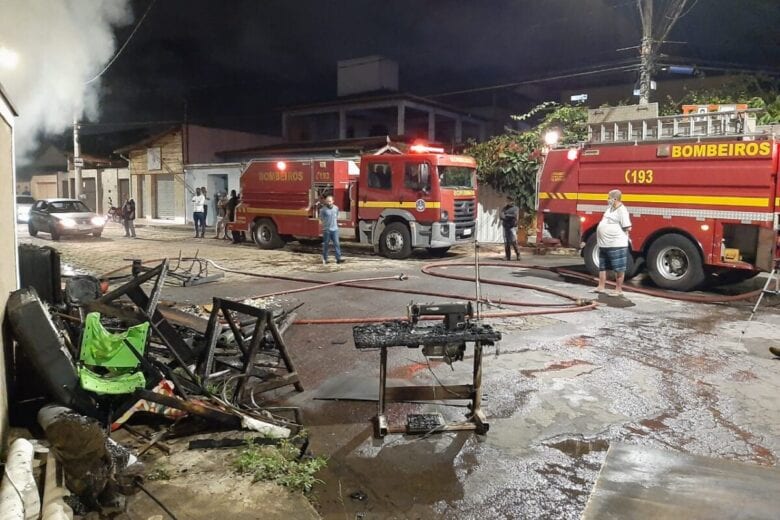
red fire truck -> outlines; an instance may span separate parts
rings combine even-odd
[[[474,240],[477,207],[476,164],[474,159],[466,156],[445,154],[443,149],[417,144],[410,147],[409,153],[389,153],[378,155],[363,155],[358,161],[331,158],[313,159],[276,158],[250,161],[243,171],[240,182],[242,199],[230,228],[250,234],[261,249],[275,249],[294,239],[316,239],[322,235],[318,215],[319,204],[325,196],[332,195],[339,210],[339,227],[352,229],[358,242],[373,245],[375,251],[389,258],[400,259],[408,257],[413,248],[427,248],[433,255],[442,255],[458,241]]]
[[[652,280],[660,287],[683,291],[694,290],[709,276],[724,283],[747,279],[762,270],[771,270],[776,253],[780,189],[778,178],[778,159],[780,143],[772,138],[754,133],[737,135],[728,131],[730,122],[737,122],[740,116],[732,112],[694,116],[675,116],[608,126],[608,135],[591,136],[591,142],[575,148],[550,150],[539,174],[537,196],[539,213],[537,235],[540,242],[546,237],[560,238],[570,247],[580,247],[588,270],[598,272],[597,226],[607,206],[607,193],[618,188],[632,219],[629,275],[636,274],[644,264]],[[745,127],[736,124],[737,132]]]

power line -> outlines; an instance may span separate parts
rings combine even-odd
[[[152,0],[143,15],[139,20],[124,43],[105,67],[94,77],[86,82],[84,84],[90,84],[102,76],[120,56],[151,10],[157,0]]]
[[[456,95],[486,91],[497,90],[532,84],[587,76],[613,72],[630,72],[638,69],[638,64],[633,60],[628,64],[620,65],[592,70],[574,71],[557,75],[525,80],[514,82],[482,87],[478,87],[460,90],[426,95],[427,98],[446,97]]]

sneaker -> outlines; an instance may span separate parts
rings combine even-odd
[[[322,262],[323,265],[327,265],[328,264],[328,260],[327,259],[323,259]]]

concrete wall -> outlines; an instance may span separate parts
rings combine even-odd
[[[123,203],[119,195],[119,179],[130,180],[130,172],[128,168],[107,168],[100,170],[100,181],[98,185],[99,189],[99,212],[105,215],[110,207],[109,198],[115,207],[120,207]]]
[[[242,165],[238,163],[227,163],[223,164],[195,165],[185,165],[185,177],[187,186],[200,187],[207,187],[209,199],[208,204],[207,225],[212,227],[215,223],[216,212],[215,207],[217,190],[227,190],[228,195],[234,188],[238,194],[240,190],[240,177],[242,170]],[[186,200],[186,223],[193,223],[192,212],[191,195]],[[228,186],[224,185],[225,180]]]
[[[184,145],[187,164],[202,164],[218,162],[218,157],[214,154],[226,150],[234,150],[252,148],[280,143],[284,140],[280,137],[250,133],[192,125],[186,125],[186,139]]]
[[[14,114],[12,109],[5,99],[0,88],[0,237],[4,238],[0,242],[0,326],[0,384],[0,441],[4,447],[8,429],[8,403],[6,381],[5,351],[10,344],[10,340],[5,332],[7,328],[4,323],[6,303],[10,292],[18,288],[17,265],[17,256],[15,217],[15,184],[13,130]]]

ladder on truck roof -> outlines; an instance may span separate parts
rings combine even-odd
[[[745,110],[684,114],[637,119],[610,121],[608,117],[601,121],[595,121],[591,117],[588,123],[588,143],[630,143],[648,141],[683,139],[700,139],[765,135],[756,131],[756,122],[755,113],[762,109],[747,109]]]

